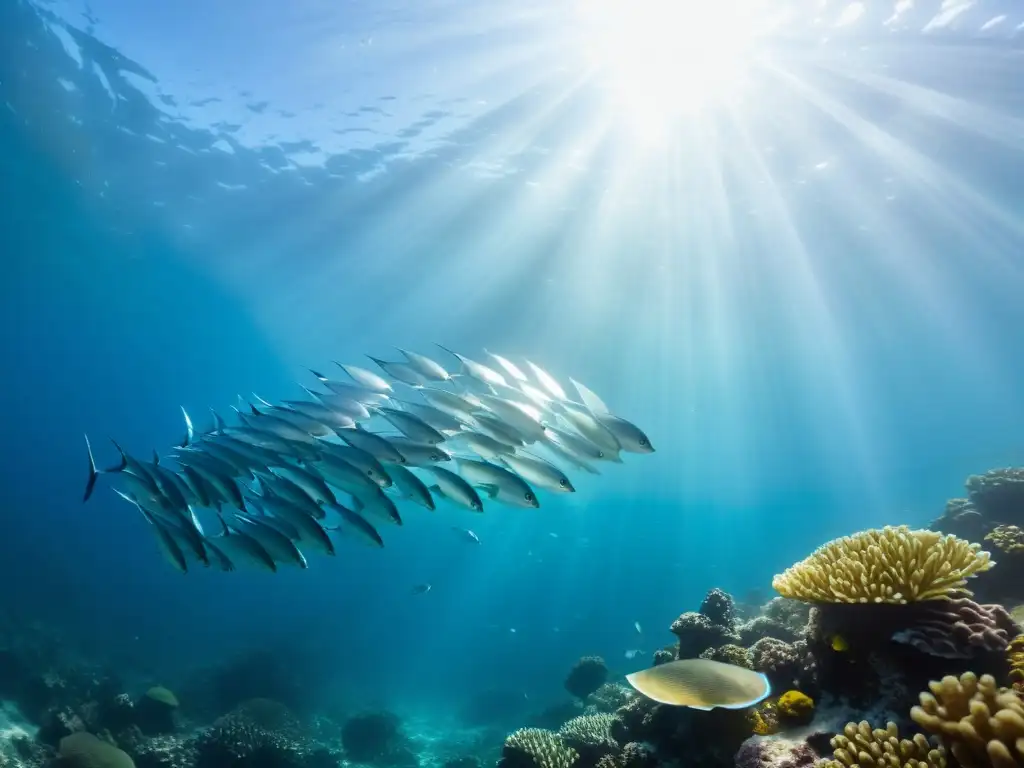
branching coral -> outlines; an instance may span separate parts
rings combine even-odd
[[[944,748],[932,746],[922,734],[916,734],[912,740],[900,739],[897,726],[890,721],[885,729],[872,729],[865,720],[858,724],[852,722],[846,725],[843,734],[835,736],[830,742],[835,751],[833,760],[822,761],[818,768],[873,768],[946,768],[946,756]]]
[[[888,526],[882,529],[872,529],[832,541],[820,547],[807,558],[774,578],[773,586],[783,596],[810,602],[827,603],[886,603],[895,604],[942,599],[971,594],[966,588],[967,579],[993,566],[988,553],[980,550],[980,546],[951,535],[944,536],[933,531]]]
[[[611,728],[616,718],[610,714],[595,714],[577,717],[572,719],[563,725],[558,734],[562,741],[577,752],[586,764],[593,764],[603,756],[616,750],[619,746],[611,733]]]
[[[986,541],[991,541],[996,548],[1003,552],[1010,553],[1017,553],[1024,552],[1024,531],[1014,525],[999,525],[984,537]]]
[[[1017,768],[1024,765],[1024,703],[1013,690],[999,688],[991,675],[984,675],[980,678],[970,671],[957,678],[951,675],[930,683],[930,692],[920,694],[920,705],[911,709],[911,717],[921,728],[938,736],[963,768]]]
[[[632,688],[615,683],[605,683],[587,698],[587,708],[593,707],[597,713],[614,713],[619,707],[623,706],[635,697],[636,693]]]
[[[516,731],[507,738],[503,748],[501,765],[511,768],[571,768],[579,758],[578,753],[564,742],[558,735],[550,731],[536,728],[524,728]]]

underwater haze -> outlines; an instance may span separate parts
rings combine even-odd
[[[671,4],[645,0],[259,2],[3,0],[0,4],[0,354],[2,377],[0,616],[9,629],[36,626],[135,685],[165,684],[182,695],[195,675],[249,653],[265,654],[300,679],[310,700],[344,711],[381,706],[405,718],[454,716],[484,691],[506,691],[525,712],[559,699],[566,673],[581,656],[602,655],[617,682],[670,640],[668,625],[716,587],[757,605],[771,597],[772,578],[828,540],[887,524],[926,528],[973,473],[1024,463],[1024,9],[1009,0],[882,2],[720,2]],[[485,503],[484,514],[441,503],[436,511],[403,505],[401,527],[380,523],[382,549],[337,535],[335,557],[309,556],[309,569],[172,569],[149,525],[104,475],[85,505],[86,433],[101,469],[118,464],[117,444],[144,461],[182,442],[182,406],[206,430],[211,406],[227,419],[238,397],[295,400],[337,361],[368,368],[413,349],[459,371],[460,363],[436,344],[480,360],[486,350],[548,370],[566,388],[576,379],[649,437],[656,452],[600,465],[600,474],[571,473],[575,494],[539,493],[539,509]],[[473,529],[478,545],[452,527]]]

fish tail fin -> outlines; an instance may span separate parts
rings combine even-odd
[[[194,428],[191,419],[184,406],[180,406],[184,419],[186,427],[186,433],[180,446],[181,447],[187,447],[194,441]]]
[[[88,456],[89,472],[86,486],[83,497],[83,503],[89,500],[94,490],[99,473],[96,466],[89,439],[86,433],[85,440]]]
[[[101,471],[101,473],[112,473],[124,471],[128,465],[127,455],[118,443],[112,438],[110,438],[112,444],[114,445],[120,456],[120,461],[118,465]]]

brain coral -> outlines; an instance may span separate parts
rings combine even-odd
[[[920,705],[912,708],[911,717],[923,729],[937,735],[950,751],[962,768],[1015,768],[1024,765],[1024,705],[1018,695],[1011,690],[998,688],[993,677],[986,675],[979,678],[973,673],[967,671],[958,678],[951,676],[929,683],[931,693],[925,692],[920,695]]]
[[[917,733],[912,740],[900,739],[896,724],[889,722],[886,729],[872,729],[865,720],[858,724],[852,722],[846,725],[843,734],[835,736],[830,742],[834,750],[834,759],[820,762],[819,768],[870,768],[876,766],[880,768],[946,768],[946,753],[941,747],[933,747],[923,735]]]
[[[829,603],[882,603],[895,604],[944,599],[971,594],[966,588],[967,579],[994,566],[988,553],[980,550],[980,546],[954,536],[926,530],[912,530],[905,526],[872,529],[832,541],[820,547],[807,558],[774,578],[773,587],[783,596],[808,602]]]
[[[62,738],[60,742],[58,751],[61,765],[71,768],[134,768],[134,763],[128,754],[106,741],[102,740],[90,733],[83,731],[78,731]]]

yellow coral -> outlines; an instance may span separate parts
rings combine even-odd
[[[831,603],[879,603],[902,604],[921,601],[945,599],[971,594],[966,588],[967,579],[994,566],[988,552],[981,551],[980,546],[954,536],[931,531],[888,526],[882,529],[872,529],[832,541],[820,547],[808,557],[774,578],[773,586],[782,596],[808,602]]]
[[[815,704],[812,698],[797,690],[790,690],[781,695],[778,700],[777,707],[780,718],[795,723],[807,723],[813,720]]]
[[[939,736],[962,768],[1018,768],[1024,765],[1024,705],[1018,695],[1011,690],[998,687],[994,678],[988,674],[978,678],[973,672],[966,672],[958,678],[951,676],[929,683],[930,692],[920,694],[920,705],[912,708],[911,717],[923,729]]]
[[[865,720],[860,723],[849,723],[845,726],[843,734],[833,737],[830,743],[834,750],[834,759],[821,762],[818,768],[927,768],[946,768],[946,754],[944,748],[932,746],[922,734],[916,734],[912,740],[900,739],[897,726],[890,721],[885,729],[872,729]]]
[[[771,735],[779,732],[780,727],[777,709],[773,703],[769,702],[765,702],[760,705],[747,711],[747,717],[751,725],[752,733],[759,735]]]
[[[985,536],[985,540],[993,542],[996,548],[1004,552],[1011,553],[1015,553],[1024,552],[1024,532],[1019,527],[1012,525],[999,525],[991,532]]]
[[[1014,688],[1019,693],[1024,691],[1024,633],[1014,638],[1009,644],[1007,650],[1007,658],[1010,668],[1009,676]]]

